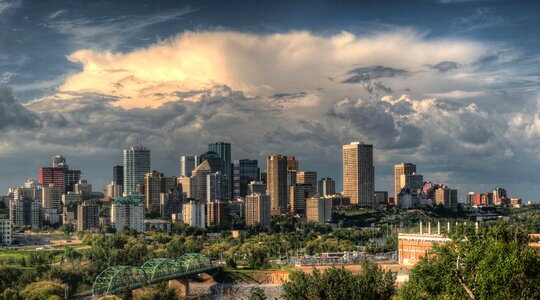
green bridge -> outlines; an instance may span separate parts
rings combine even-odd
[[[132,290],[163,281],[188,277],[194,275],[211,271],[219,268],[219,265],[213,265],[209,258],[202,254],[189,253],[182,256],[177,260],[166,258],[159,258],[148,260],[141,266],[113,266],[108,268],[98,275],[94,282],[92,293],[94,297],[98,297],[110,294],[118,294],[128,290]]]

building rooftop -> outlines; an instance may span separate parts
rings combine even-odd
[[[140,198],[124,197],[117,197],[116,199],[112,201],[112,204],[138,204],[142,203],[142,200]]]

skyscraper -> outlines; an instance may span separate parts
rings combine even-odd
[[[232,198],[233,183],[231,159],[231,144],[223,142],[215,142],[217,143],[212,143],[208,145],[208,151],[212,151],[217,153],[221,157],[222,163],[222,173],[225,177],[227,181],[227,187],[226,196],[228,200]]]
[[[306,222],[312,222],[321,223],[330,222],[332,219],[332,198],[319,197],[317,196],[307,199],[306,204]]]
[[[41,167],[40,170],[40,177],[39,182],[43,187],[47,187],[51,184],[54,184],[55,187],[59,189],[60,193],[61,194],[65,193],[65,167]]]
[[[181,156],[180,159],[180,176],[191,176],[191,172],[196,168],[198,164],[198,160],[197,156]]]
[[[44,186],[42,190],[42,206],[43,208],[54,209],[59,209],[61,205],[61,196],[62,194],[60,188],[51,183],[49,186]]]
[[[59,167],[66,168],[68,167],[66,161],[65,157],[64,157],[61,155],[57,155],[53,157],[53,167]]]
[[[394,197],[397,205],[397,197],[399,193],[400,193],[403,186],[402,182],[401,181],[401,175],[411,175],[416,172],[416,165],[415,165],[411,163],[400,163],[394,165],[394,186],[395,190],[394,193]]]
[[[350,197],[351,204],[354,204],[367,207],[375,207],[374,198],[374,177],[373,154],[373,146],[371,145],[359,142],[354,142],[343,146],[343,184],[344,188],[343,195]]]
[[[258,160],[242,159],[240,160],[235,160],[233,164],[233,199],[244,197],[248,194],[248,184],[253,181],[257,181],[259,177]]]
[[[150,172],[150,150],[145,148],[141,145],[137,145],[124,150],[123,152],[124,174],[124,195],[131,195],[135,193],[137,184],[143,184],[144,182],[146,173]]]
[[[84,202],[77,206],[77,231],[82,231],[99,228],[99,207],[97,204],[89,202]]]
[[[287,156],[279,155],[272,155],[267,157],[266,165],[267,175],[267,192],[266,194],[270,196],[271,206],[271,215],[278,215],[284,213],[288,210],[288,190],[289,188],[287,180]]]
[[[118,165],[113,167],[113,182],[119,185],[123,186],[124,182],[124,167],[120,165]]]
[[[182,218],[184,223],[190,226],[200,227],[205,228],[206,226],[205,222],[206,220],[205,214],[206,206],[203,202],[195,200],[191,200],[183,204],[182,213]]]
[[[38,228],[42,226],[41,211],[41,202],[32,199],[31,197],[24,196],[18,199],[10,200],[9,207],[9,212],[10,220],[13,225],[23,226],[25,225],[34,227]]]
[[[224,177],[221,172],[217,172],[206,175],[206,192],[207,190],[206,198],[204,202],[207,203],[211,202],[218,201],[226,200],[226,196],[224,192],[226,191],[226,182]]]
[[[322,196],[333,195],[336,193],[335,188],[335,181],[329,177],[325,177],[318,181],[318,190],[319,196]]]
[[[299,184],[304,184],[309,186],[309,193],[308,197],[313,197],[316,193],[317,195],[317,172],[315,171],[301,171],[297,173],[296,183]]]
[[[437,205],[442,205],[446,208],[452,209],[452,210],[456,211],[458,207],[457,194],[457,190],[455,189],[451,189],[444,185],[436,189],[435,194],[435,201]]]
[[[306,200],[310,197],[311,185],[307,184],[295,184],[290,187],[289,198],[290,212],[296,214],[304,214],[306,207]]]
[[[206,202],[207,196],[207,175],[212,174],[212,169],[207,159],[205,161],[198,165],[196,169],[192,171],[191,184],[191,195],[194,199],[199,201]]]

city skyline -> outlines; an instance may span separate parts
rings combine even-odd
[[[140,142],[152,150],[153,168],[168,175],[178,175],[178,156],[202,154],[209,143],[221,141],[233,144],[231,160],[258,159],[262,171],[266,157],[274,153],[297,156],[303,170],[316,170],[320,177],[333,177],[339,190],[342,185],[341,146],[359,139],[374,146],[375,190],[394,191],[393,164],[413,161],[424,178],[458,189],[461,202],[468,191],[483,192],[500,186],[526,201],[537,201],[540,187],[537,183],[540,153],[536,146],[540,136],[538,52],[535,29],[540,25],[540,3],[533,1],[408,1],[402,4],[389,1],[346,3],[319,1],[288,3],[259,1],[247,4],[235,1],[220,6],[216,2],[140,1],[50,1],[0,0],[0,165],[0,191],[22,184],[28,178],[38,178],[37,168],[50,165],[50,158],[59,153],[68,158],[70,168],[84,171],[84,177],[100,190],[110,183],[110,167],[122,164],[121,150]]]

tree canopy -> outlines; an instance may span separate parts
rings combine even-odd
[[[437,246],[412,269],[409,280],[400,290],[400,299],[540,299],[540,257],[535,250],[527,245],[527,235],[519,229],[511,226],[504,222],[500,222],[492,226],[483,226],[477,231],[471,226],[461,225],[456,227],[450,235],[451,241],[441,246]]]

